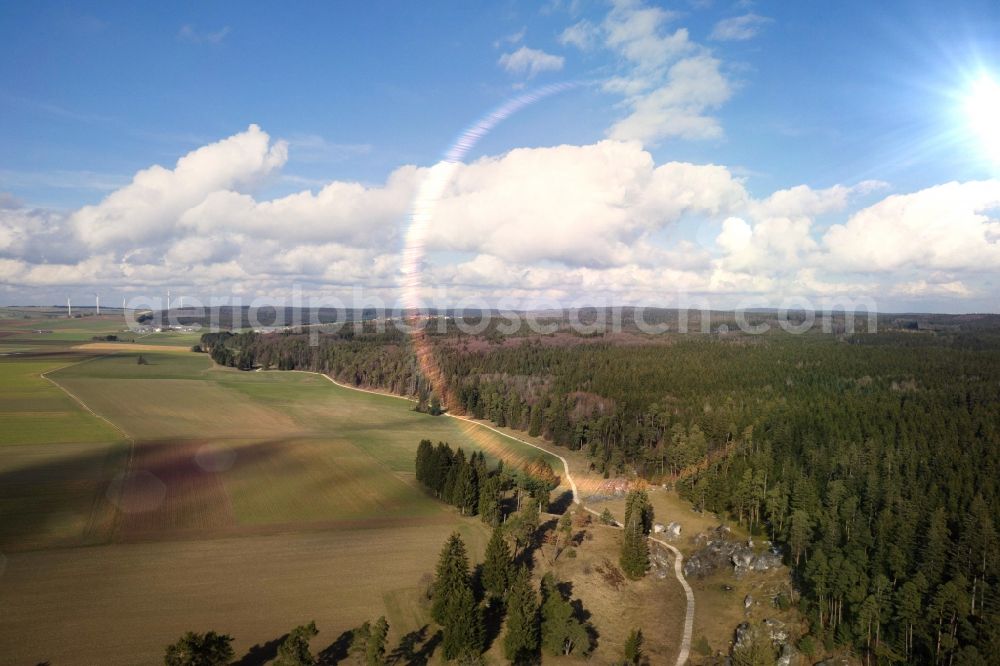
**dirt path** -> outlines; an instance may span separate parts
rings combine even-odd
[[[69,364],[41,373],[40,377],[51,383],[67,395],[89,413],[95,417],[105,422],[122,435],[128,443],[128,452],[125,467],[122,473],[122,479],[127,480],[131,477],[136,450],[136,440],[126,431],[108,418],[95,411],[73,392],[47,375],[68,367],[82,364],[107,355],[99,355],[74,363]],[[118,534],[122,524],[122,515],[120,511],[116,511],[112,531],[113,535]],[[120,484],[117,505],[121,506],[127,483]],[[91,522],[97,513],[91,512]]]
[[[113,352],[128,351],[151,352],[190,352],[190,347],[175,345],[160,345],[122,342],[92,342],[77,345],[71,348],[75,350],[90,351],[109,351]]]
[[[676,578],[684,590],[686,598],[686,608],[683,634],[676,664],[682,666],[687,663],[690,653],[693,632],[695,603],[693,590],[683,574],[683,555],[676,547],[664,541],[650,536],[649,540],[663,546],[674,554],[674,570]],[[576,483],[571,474],[568,461],[562,456],[536,444],[503,432],[498,429],[467,417],[452,414],[445,412],[446,416],[467,422],[487,429],[513,440],[544,452],[557,458],[562,462],[566,479],[572,491],[574,503],[595,516],[601,516],[598,512],[584,505],[581,500]],[[374,390],[359,388],[340,383],[328,375],[320,373],[309,374],[319,374],[341,388],[390,397],[414,402],[411,398]]]

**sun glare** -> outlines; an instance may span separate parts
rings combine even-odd
[[[1000,163],[1000,85],[991,77],[984,75],[972,84],[965,103],[965,108],[970,128],[975,134],[978,140],[982,141],[989,158],[996,162]]]

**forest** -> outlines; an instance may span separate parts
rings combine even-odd
[[[983,325],[938,327],[905,321],[876,333],[741,334],[588,336],[564,334],[502,336],[491,330],[474,337],[453,330],[423,336],[440,377],[435,390],[420,371],[410,340],[399,332],[368,326],[322,335],[314,347],[303,332],[208,334],[201,345],[220,364],[243,368],[307,369],[324,372],[343,382],[418,397],[420,410],[434,405],[521,430],[588,455],[594,470],[607,476],[635,475],[673,486],[699,510],[715,512],[783,545],[813,637],[829,646],[851,646],[869,663],[987,664],[1000,650],[996,516],[1000,515],[1000,335]]]

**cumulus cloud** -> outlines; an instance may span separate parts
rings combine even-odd
[[[1000,179],[963,183],[953,182],[929,188],[910,194],[891,196],[852,215],[846,223],[832,226],[822,239],[835,265],[848,270],[888,271],[909,267],[920,267],[926,269],[975,269],[994,271],[1000,264]]]
[[[772,22],[772,19],[755,14],[750,13],[743,15],[721,20],[715,24],[709,38],[716,41],[740,41],[752,39],[768,24]]]
[[[558,261],[567,265],[609,266],[624,263],[634,258],[634,244],[640,238],[679,220],[685,214],[715,215],[736,206],[746,196],[743,187],[725,168],[681,163],[655,164],[651,155],[635,142],[604,141],[591,145],[512,150],[504,156],[485,158],[461,168],[439,205],[430,243],[446,249],[489,253],[509,261]]]
[[[513,52],[503,54],[498,61],[501,66],[510,73],[518,75],[526,75],[529,79],[544,71],[558,71],[562,69],[565,61],[565,57],[549,54],[541,50],[523,46]]]
[[[195,150],[181,158],[172,170],[159,166],[154,166],[136,173],[131,183],[109,195],[99,204],[82,208],[71,215],[70,224],[91,249],[100,249],[125,241],[140,243],[169,235],[173,225],[185,211],[202,202],[213,192],[226,192],[253,185],[284,164],[287,158],[287,145],[282,140],[271,144],[269,136],[256,125],[251,125],[245,132]]]
[[[436,208],[427,238],[427,284],[454,286],[454,296],[574,298],[612,293],[631,302],[658,303],[675,290],[714,296],[814,294],[889,295],[899,298],[980,298],[1000,265],[1000,181],[951,183],[908,194],[895,194],[850,215],[856,200],[887,186],[876,181],[817,189],[802,184],[756,199],[727,166],[655,161],[639,142],[608,140],[590,144],[518,149],[458,165]],[[263,294],[278,293],[295,283],[323,293],[359,285],[393,294],[399,279],[399,252],[411,201],[433,167],[401,166],[379,184],[339,181],[274,199],[260,199],[258,186],[279,171],[288,159],[286,144],[255,127],[187,154],[171,168],[151,166],[99,203],[66,213],[28,207],[9,196],[0,196],[0,282],[6,292],[105,285],[156,288],[168,283],[196,290]],[[843,220],[824,229],[817,222],[833,215]],[[688,227],[707,230],[689,237],[675,235]]]

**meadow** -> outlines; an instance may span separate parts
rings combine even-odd
[[[27,353],[0,356],[0,603],[6,609],[0,635],[4,663],[152,663],[160,660],[164,646],[187,629],[230,631],[237,653],[269,654],[267,644],[298,623],[315,619],[322,632],[313,645],[319,650],[359,623],[388,612],[393,641],[426,625],[429,615],[420,601],[441,544],[454,528],[462,531],[473,557],[480,557],[489,531],[476,519],[463,518],[419,489],[413,478],[413,457],[419,439],[442,440],[520,465],[541,453],[469,423],[417,413],[407,401],[340,388],[321,376],[304,373],[244,372],[214,366],[206,355],[178,351],[88,350],[79,346],[118,322],[34,322],[30,326],[62,331]],[[31,333],[0,338],[0,352],[16,348]]]

